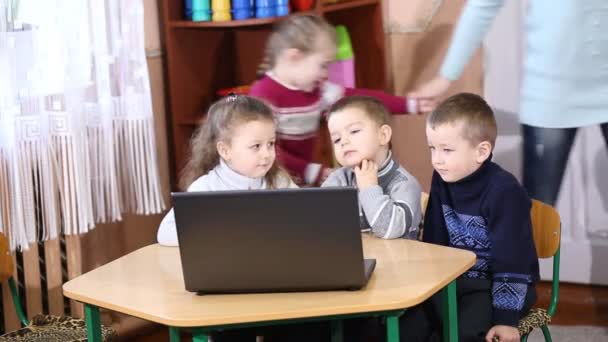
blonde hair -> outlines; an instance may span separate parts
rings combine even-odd
[[[238,95],[229,95],[210,106],[205,121],[195,132],[190,140],[191,155],[181,174],[180,181],[180,188],[185,191],[197,179],[210,171],[219,164],[220,158],[217,148],[217,142],[222,141],[229,142],[235,127],[242,124],[257,120],[270,122],[274,124],[274,116],[272,110],[261,101],[250,96]],[[276,158],[271,168],[264,177],[269,188],[276,188],[279,178],[283,177],[287,178],[286,173],[278,166]]]
[[[497,134],[497,126],[493,111],[487,103],[481,96],[470,93],[460,93],[450,97],[441,103],[429,116],[427,120],[427,125],[434,129],[437,126],[448,123],[452,124],[459,121],[463,121],[466,127],[463,131],[463,138],[472,144],[476,145],[484,141],[489,141],[494,148]]]
[[[336,35],[334,27],[321,17],[314,14],[296,14],[290,16],[277,24],[267,41],[264,54],[263,60],[258,69],[258,76],[261,76],[270,69],[274,68],[277,56],[284,50],[294,48],[306,54],[314,52],[319,34],[326,35],[332,43],[336,44]]]

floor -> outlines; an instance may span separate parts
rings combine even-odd
[[[560,292],[556,314],[553,318],[552,323],[556,325],[578,325],[601,326],[608,327],[608,286],[594,286],[566,283],[560,283]],[[537,306],[547,308],[550,301],[550,296],[551,283],[541,282],[537,287],[538,299]]]
[[[560,342],[603,342],[608,341],[608,327],[584,326],[551,326],[550,329],[553,341]],[[528,340],[530,342],[540,342],[545,341],[541,331],[533,331]]]

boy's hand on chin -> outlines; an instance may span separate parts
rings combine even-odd
[[[378,168],[377,164],[373,161],[367,160],[363,160],[360,166],[356,166],[354,169],[358,189],[361,190],[365,189],[371,186],[378,185]]]

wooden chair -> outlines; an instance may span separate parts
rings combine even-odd
[[[557,305],[559,293],[559,275],[560,255],[561,223],[559,214],[555,208],[537,200],[532,200],[531,219],[532,219],[533,235],[538,258],[553,258],[553,267],[552,282],[551,301],[548,309],[536,308],[532,309],[529,314],[520,321],[518,327],[521,337],[521,342],[526,342],[529,334],[534,328],[540,328],[544,334],[545,341],[552,342],[551,335],[548,328],[551,318],[555,313]]]
[[[429,194],[425,192],[422,192],[421,195],[420,205],[421,205],[422,220],[421,220],[419,228],[418,240],[422,241],[423,232],[424,228],[424,217],[428,203],[429,198]]]
[[[422,192],[421,195],[421,202],[420,200],[422,213],[424,216],[424,214],[426,210],[426,206],[427,208],[429,198],[429,194],[425,192]]]
[[[0,283],[8,283],[17,315],[23,327],[20,329],[0,336],[0,342],[9,341],[64,341],[68,342],[87,341],[87,335],[86,324],[84,320],[66,316],[56,316],[40,314],[33,317],[31,321],[28,320],[22,308],[14,278],[12,277],[14,270],[14,261],[9,249],[9,244],[4,234],[0,233]],[[111,341],[116,339],[116,333],[110,328],[106,327],[102,327],[102,335],[104,341]]]

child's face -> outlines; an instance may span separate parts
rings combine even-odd
[[[349,167],[354,167],[360,165],[363,160],[370,160],[375,162],[379,165],[385,160],[391,136],[391,128],[387,125],[380,126],[360,109],[356,107],[347,107],[339,111],[332,113],[328,121],[328,127],[333,145],[336,159],[342,166]]]
[[[432,164],[434,168],[445,182],[456,182],[468,176],[477,170],[484,161],[488,158],[491,151],[491,145],[487,142],[483,142],[475,145],[464,138],[465,122],[461,120],[453,123],[447,123],[435,126],[434,129],[427,124],[426,129],[426,133],[429,147],[431,151]]]
[[[291,68],[292,72],[291,78],[293,83],[298,89],[309,92],[312,91],[321,84],[328,79],[328,66],[334,61],[336,54],[336,47],[328,38],[320,33],[316,45],[317,45],[313,52],[305,53],[301,52],[294,57]]]
[[[259,178],[265,176],[275,161],[275,125],[272,121],[255,120],[239,124],[233,128],[232,135],[229,143],[219,142],[217,147],[220,155],[224,160],[233,170],[242,175],[253,178]]]

